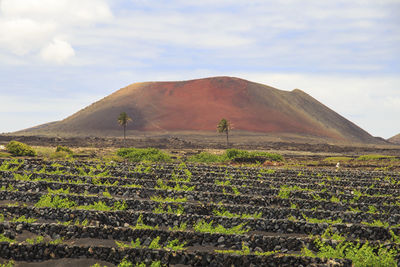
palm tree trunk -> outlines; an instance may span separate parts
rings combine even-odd
[[[226,130],[227,146],[228,147],[229,147],[229,143],[228,130]]]
[[[126,147],[126,125],[124,125],[124,147]]]

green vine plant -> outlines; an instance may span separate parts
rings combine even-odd
[[[229,186],[231,185],[231,181],[229,180],[223,181],[215,180],[215,182],[213,182],[217,185],[222,186]]]
[[[189,170],[190,175],[180,176],[173,171],[172,170],[171,176],[171,180],[177,182],[184,182],[186,183],[191,181],[191,174]]]
[[[323,198],[319,195],[315,193],[311,194],[311,196],[312,196],[314,200],[319,201],[328,201],[324,198]]]
[[[108,180],[107,180],[103,182],[101,182],[101,178],[99,177],[95,177],[97,178],[92,178],[92,183],[97,186],[108,186],[106,187],[113,186],[118,186],[119,182],[117,181],[116,181],[113,183],[112,183]]]
[[[62,237],[60,238],[58,238],[49,242],[49,244],[56,245],[61,244],[64,240],[64,238]]]
[[[337,196],[332,196],[330,200],[330,202],[337,203],[341,203],[341,202],[340,198],[335,197]]]
[[[231,186],[232,192],[233,190],[234,195],[240,195],[240,192],[236,186]]]
[[[0,234],[0,243],[2,242],[6,242],[12,244],[18,242],[14,239],[9,238],[5,236],[4,235],[4,234]]]
[[[126,185],[122,185],[122,187],[129,188],[142,188],[143,186],[142,185],[134,184],[124,184]]]
[[[42,236],[38,236],[35,238],[29,238],[25,240],[25,242],[32,245],[42,243],[44,242],[44,237]]]
[[[89,222],[87,219],[84,219],[81,223],[78,218],[77,220],[76,218],[75,222],[72,220],[63,222],[59,221],[57,221],[57,223],[65,226],[73,225],[78,226],[87,226]]]
[[[256,212],[253,214],[246,214],[248,213],[240,214],[232,213],[228,211],[224,208],[219,209],[221,210],[214,209],[213,212],[214,215],[217,216],[232,218],[253,219],[257,219],[262,217],[262,212]]]
[[[125,201],[119,202],[120,201],[114,202],[113,206],[108,206],[105,202],[99,201],[89,205],[78,206],[77,209],[90,210],[109,211],[121,210],[125,210],[127,209],[127,205]]]
[[[170,205],[167,205],[167,209],[164,209],[163,205],[160,202],[159,206],[154,209],[153,212],[157,214],[165,214],[163,213],[169,214],[173,214],[180,215],[184,213],[184,210],[183,206],[179,205],[178,206],[177,208],[173,210]]]
[[[339,218],[339,219],[336,220],[326,219],[311,218],[306,216],[306,215],[302,213],[303,218],[308,222],[311,223],[322,223],[335,224],[339,224],[343,222],[343,220]]]
[[[385,248],[381,245],[376,247],[371,245],[367,242],[362,245],[362,247],[360,243],[354,244],[352,242],[348,242],[342,241],[334,247],[318,238],[314,240],[316,248],[317,246],[318,251],[314,252],[309,249],[305,247],[302,250],[302,256],[325,258],[329,258],[348,259],[352,260],[352,264],[356,267],[373,266],[397,266],[397,262],[396,257],[398,252],[394,249],[390,249]]]
[[[348,211],[351,212],[359,213],[362,212],[358,207],[352,208],[354,207],[349,206]]]
[[[9,203],[8,202],[7,207],[25,207],[29,206],[25,203],[13,202],[15,203]]]
[[[169,231],[186,231],[187,229],[187,224],[186,222],[182,222],[180,225],[176,225],[173,227],[169,227]]]
[[[133,172],[134,173],[140,173],[149,174],[153,172],[153,169],[151,165],[144,162],[140,162],[142,163],[137,164],[134,169]]]
[[[18,222],[33,223],[37,221],[37,219],[33,218],[26,218],[25,215],[23,215],[19,217],[15,217],[11,219],[11,222]]]
[[[372,205],[369,205],[368,208],[368,210],[369,208],[368,213],[374,214],[378,213],[378,211],[376,207]]]
[[[400,244],[400,236],[395,234],[393,230],[391,229],[389,229],[389,233],[390,233],[392,239],[390,240],[396,244]]]
[[[182,185],[178,183],[173,187],[169,186],[166,184],[160,179],[157,180],[157,187],[156,185],[155,189],[165,190],[182,191],[194,191],[195,187],[195,186],[188,187],[187,185]]]
[[[321,236],[321,238],[326,239],[340,241],[344,241],[346,239],[345,237],[340,235],[341,234],[335,233],[332,230],[332,228],[330,224],[328,227]]]
[[[141,243],[139,238],[138,238],[134,241],[132,240],[130,244],[127,244],[123,242],[115,241],[116,245],[120,248],[122,249],[129,248],[142,248]]]
[[[144,262],[139,262],[134,265],[133,263],[129,261],[125,258],[118,264],[118,266],[116,267],[148,267],[146,266],[155,267],[162,267],[167,265],[161,265],[161,261],[153,261],[149,264]],[[101,267],[101,265],[97,263],[96,264],[91,266],[92,267]]]
[[[60,195],[58,194],[70,195],[71,193],[70,194],[70,189],[69,187],[65,189],[61,188],[56,190],[54,190],[48,187],[47,190],[48,190],[48,194],[51,195]]]
[[[232,234],[237,234],[241,235],[246,233],[250,230],[249,228],[245,229],[242,228],[245,226],[245,223],[240,224],[231,228],[225,228],[225,227],[221,225],[213,226],[213,220],[208,223],[203,219],[199,221],[193,226],[194,231],[206,233],[211,233]]]
[[[7,189],[5,185],[3,185],[0,189],[0,191],[16,192],[20,191],[19,190],[18,188],[13,188],[15,187],[11,184],[8,184],[7,187]]]
[[[14,160],[3,161],[2,165],[0,167],[0,171],[12,171],[10,172],[18,171],[23,164],[25,162],[19,162],[19,160],[17,159],[12,159]],[[15,166],[13,168],[13,165],[17,165]]]
[[[242,249],[240,250],[214,250],[214,252],[224,254],[230,254],[243,255],[247,255],[251,254],[250,248],[243,243],[245,242],[242,242]],[[262,252],[256,251],[252,254],[254,254],[258,256],[268,256],[276,254],[280,252],[281,251],[274,251]]]
[[[354,195],[353,200],[352,198],[349,202],[353,204],[358,202],[359,200],[363,194],[361,192],[357,190],[353,190],[352,193]]]
[[[179,251],[184,250],[186,249],[185,245],[188,243],[186,241],[182,243],[180,243],[178,239],[174,239],[174,240],[168,242],[168,244],[163,248],[174,251]]]
[[[164,203],[166,202],[170,202],[183,203],[187,202],[187,198],[185,197],[181,198],[177,197],[178,198],[168,197],[164,198],[160,196],[151,196],[150,198],[152,201]]]
[[[383,227],[387,228],[389,227],[389,223],[387,222],[383,222],[379,220],[375,220],[371,223],[367,222],[361,222],[362,224],[370,226]]]
[[[102,192],[103,197],[110,198],[112,198],[112,196],[107,189],[106,190]]]
[[[29,175],[25,173],[24,174],[14,173],[13,176],[15,180],[20,181],[30,181],[32,176],[33,176],[33,174],[29,174]]]
[[[292,191],[312,191],[311,189],[307,188],[303,188],[296,185],[292,186],[285,185],[281,185],[278,193],[278,197],[282,199],[287,199],[289,198]]]
[[[62,208],[71,209],[96,210],[104,211],[127,210],[127,205],[124,200],[123,202],[118,201],[114,202],[113,206],[109,206],[105,203],[101,201],[95,202],[89,205],[85,205],[77,206],[76,202],[72,201],[65,197],[61,197],[57,195],[48,194],[42,195],[38,202],[33,206],[38,207]]]
[[[146,225],[143,221],[143,214],[140,214],[138,218],[135,226],[130,226],[128,227],[134,230],[142,230],[149,229],[153,230],[158,229],[158,226],[154,226]]]

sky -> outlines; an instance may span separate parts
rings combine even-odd
[[[313,0],[152,0],[0,0],[0,132],[10,132],[52,121],[60,120],[123,87],[135,82],[183,80],[216,76],[235,76],[284,90],[299,88],[373,135],[388,138],[400,133],[400,0],[333,0],[329,1]]]

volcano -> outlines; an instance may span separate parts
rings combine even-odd
[[[400,144],[400,134],[398,134],[388,139],[389,142],[396,144]]]
[[[187,81],[167,82],[153,82],[135,83],[121,89],[81,110],[61,121],[54,122],[24,130],[23,132],[33,134],[55,134],[107,136],[114,135],[120,136],[121,129],[118,124],[117,119],[120,112],[125,112],[132,118],[132,122],[127,126],[128,133],[137,131],[150,132],[161,132],[165,133],[186,131],[195,132],[211,132],[215,134],[217,125],[221,118],[225,118],[230,121],[236,131],[244,132],[276,134],[290,134],[326,138],[334,140],[367,143],[375,143],[376,139],[368,133],[340,115],[319,102],[301,90],[285,91],[264,85],[233,77],[214,77]]]

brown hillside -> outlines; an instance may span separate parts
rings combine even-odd
[[[61,121],[39,127],[28,129],[29,132],[42,133],[46,132],[95,135],[99,133],[105,135],[121,133],[116,120],[119,113],[125,111],[133,118],[133,122],[128,125],[128,130],[151,131],[216,131],[216,125],[221,118],[226,118],[231,121],[235,129],[251,132],[268,133],[286,133],[321,137],[344,141],[369,142],[377,142],[374,138],[363,130],[300,90],[296,89],[290,92],[280,90],[264,85],[237,78],[227,77],[210,78],[176,82],[156,82],[136,83],[123,88]]]
[[[392,143],[396,144],[400,144],[400,134],[396,135],[388,139],[389,142]]]

